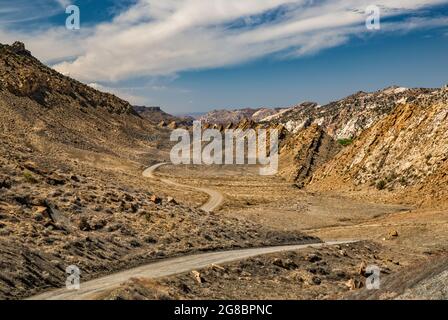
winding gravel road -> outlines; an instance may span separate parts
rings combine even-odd
[[[81,282],[81,286],[80,290],[68,290],[65,288],[51,291],[31,297],[29,300],[86,300],[93,299],[100,293],[114,288],[132,278],[138,277],[149,278],[158,278],[177,274],[203,268],[213,264],[221,264],[261,255],[279,252],[299,250],[310,247],[318,248],[330,245],[345,244],[353,243],[357,241],[337,241],[333,242],[321,243],[258,248],[247,249],[205,253],[167,259],[117,273],[100,278],[85,282]]]
[[[225,251],[204,253],[166,259],[96,279],[85,282],[81,282],[81,286],[80,290],[69,290],[65,288],[54,290],[28,298],[31,300],[86,300],[93,299],[103,292],[114,288],[127,281],[132,278],[138,277],[149,278],[158,278],[177,274],[203,268],[213,264],[221,264],[244,259],[255,256],[279,252],[299,250],[310,247],[318,248],[330,245],[345,244],[353,243],[357,241],[336,241],[332,242],[309,244],[303,244],[258,248]],[[213,211],[221,205],[224,199],[223,195],[219,192],[208,188],[198,188],[180,184],[167,179],[160,179],[154,176],[155,170],[168,163],[159,163],[147,169],[143,172],[143,176],[154,179],[158,179],[164,183],[170,184],[178,187],[187,188],[207,193],[211,198],[200,208],[206,211]]]
[[[189,189],[208,194],[209,198],[207,202],[199,208],[207,212],[212,212],[219,208],[222,204],[224,202],[224,198],[223,194],[218,191],[212,189],[206,188],[195,187],[178,183],[164,178],[159,178],[154,175],[155,171],[162,166],[169,164],[167,163],[159,163],[148,168],[143,172],[143,176],[149,178],[153,179],[157,179],[166,184],[169,184],[177,187]]]

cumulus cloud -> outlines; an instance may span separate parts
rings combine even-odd
[[[85,81],[112,82],[134,77],[171,75],[183,71],[226,66],[240,63],[272,54],[287,56],[298,56],[317,52],[323,49],[343,44],[354,35],[361,35],[369,32],[364,25],[366,7],[371,4],[370,0],[208,0],[140,0],[110,22],[100,24],[77,33],[54,29],[43,32],[36,32],[25,40],[33,51],[46,60],[61,60],[55,67],[59,71]],[[382,8],[382,18],[414,12],[431,5],[446,3],[446,0],[377,0],[376,4]],[[383,24],[383,31],[395,31],[443,25],[448,24],[445,18],[423,18]],[[0,40],[9,35],[0,31]]]

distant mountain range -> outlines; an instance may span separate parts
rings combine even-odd
[[[282,111],[282,108],[272,108],[274,109],[266,108],[245,108],[243,109],[229,110],[225,109],[219,110],[215,110],[207,113],[198,118],[200,120],[204,123],[213,124],[224,124],[233,123],[235,124],[240,122],[243,120],[250,120],[254,121],[259,122],[268,117],[276,114]]]

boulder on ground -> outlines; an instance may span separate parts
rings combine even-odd
[[[389,233],[389,237],[392,238],[398,237],[399,235],[398,231],[396,230],[391,230]]]
[[[206,281],[202,278],[201,273],[195,270],[192,271],[191,272],[191,273],[196,282],[199,282],[197,283],[201,284]]]

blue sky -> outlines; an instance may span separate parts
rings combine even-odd
[[[0,43],[10,43],[16,39],[24,41],[29,49],[44,62],[62,72],[100,89],[112,92],[136,104],[159,105],[170,112],[179,114],[220,108],[265,107],[289,106],[304,101],[314,101],[323,104],[361,90],[370,91],[393,85],[412,87],[439,87],[448,82],[448,1],[428,0],[375,1],[381,9],[381,29],[376,31],[365,28],[365,8],[373,3],[369,1],[309,0],[105,0],[43,0],[34,2],[25,0],[0,0]],[[81,30],[71,31],[65,28],[65,7],[69,4],[77,4],[81,11]]]

